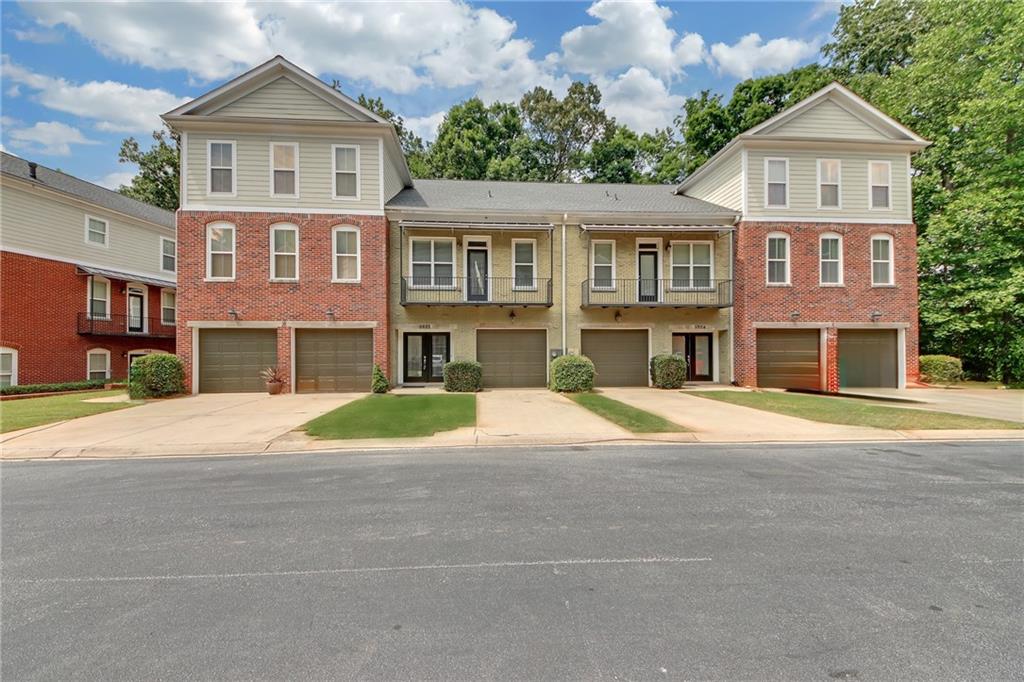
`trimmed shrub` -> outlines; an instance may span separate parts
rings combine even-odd
[[[372,372],[371,389],[372,393],[379,394],[383,394],[388,392],[390,388],[389,381],[378,364],[374,364]]]
[[[942,355],[924,355],[919,357],[919,366],[921,379],[928,383],[937,383],[948,384],[956,382],[962,379],[963,375],[962,363],[960,359],[952,356]]]
[[[0,395],[23,395],[28,394],[102,389],[107,383],[111,383],[111,380],[105,379],[99,379],[95,380],[86,380],[74,382],[69,382],[46,384],[30,384],[4,387],[0,389]]]
[[[184,371],[180,359],[170,354],[150,354],[137,359],[131,366],[129,377],[129,396],[134,399],[169,396],[184,393]]]
[[[596,372],[594,364],[588,357],[580,355],[563,355],[552,360],[550,368],[550,389],[559,392],[585,392],[593,389]]]
[[[675,354],[660,354],[653,357],[650,362],[650,376],[654,387],[665,389],[675,389],[680,388],[685,384],[687,369],[687,363],[683,356]]]
[[[465,360],[449,361],[443,368],[443,381],[445,390],[451,392],[479,392],[482,388],[482,367],[479,362]]]

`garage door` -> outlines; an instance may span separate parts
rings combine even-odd
[[[595,385],[601,387],[628,386],[647,386],[649,374],[648,330],[582,330],[581,352],[594,362],[596,370]]]
[[[298,392],[366,392],[370,390],[373,361],[373,330],[296,330],[296,387]]]
[[[483,384],[487,388],[508,387],[544,387],[546,383],[547,351],[547,334],[545,330],[478,330],[477,335],[477,360],[482,364]]]
[[[277,332],[273,329],[207,329],[199,332],[199,391],[208,393],[215,392],[266,392],[266,387],[260,372],[265,368],[277,365]]]
[[[839,329],[838,334],[838,351],[840,387],[898,387],[898,379],[897,330],[855,329]]]
[[[757,382],[759,387],[774,388],[790,388],[816,390],[821,388],[819,357],[820,331],[816,329],[809,330],[757,330]]]

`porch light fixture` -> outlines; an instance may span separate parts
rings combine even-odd
[[[869,315],[872,322],[876,322],[882,317],[883,313],[877,310],[873,310]]]
[[[239,315],[237,311],[233,308],[231,308],[228,312],[229,317],[233,320],[237,320]]]
[[[333,310],[334,309],[327,309],[326,314],[327,318],[331,321],[335,321],[335,314]]]
[[[798,319],[800,316],[800,312],[798,311],[792,311],[790,314],[790,319],[794,321]]]
[[[622,316],[621,312],[617,310],[614,315],[614,321],[616,322],[620,322],[622,318]]]
[[[514,310],[511,310],[509,313],[509,317],[510,319],[514,319],[516,318],[516,314]]]

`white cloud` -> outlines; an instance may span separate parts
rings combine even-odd
[[[793,67],[801,61],[817,54],[820,44],[817,40],[811,42],[790,38],[777,38],[764,43],[758,33],[749,33],[731,46],[724,43],[715,43],[710,50],[711,61],[716,71],[740,78],[749,78],[756,74],[773,73],[785,71]]]
[[[54,44],[60,42],[63,37],[60,31],[47,29],[38,29],[18,30],[16,29],[12,31],[16,39],[20,41],[41,44]]]
[[[673,13],[669,8],[660,6],[653,0],[638,2],[621,2],[614,0],[597,0],[586,12],[600,21],[596,25],[578,26],[561,36],[562,62],[569,71],[598,75],[626,67],[641,67],[662,77],[666,77],[679,74],[684,66],[700,63],[704,55],[704,40],[699,34],[687,34],[677,41],[677,33],[666,23]]]
[[[608,113],[616,118],[617,122],[622,123],[639,132],[652,132],[656,129],[670,126],[676,115],[681,113],[685,97],[671,94],[664,82],[646,69],[635,67],[615,79],[594,78],[603,93],[602,101]]]
[[[130,171],[117,171],[109,173],[95,181],[96,184],[112,190],[117,190],[122,186],[130,184],[131,180],[136,174],[136,172]]]
[[[443,121],[447,111],[440,111],[427,116],[404,118],[404,122],[407,128],[420,137],[425,141],[430,142],[435,139],[440,125]]]
[[[163,126],[158,115],[174,108],[186,100],[160,89],[147,89],[112,81],[92,81],[80,84],[76,84],[64,79],[39,74],[12,62],[4,54],[2,62],[2,73],[4,80],[34,91],[33,98],[45,107],[96,121],[96,128],[105,131],[132,132],[145,132],[159,129]]]
[[[53,156],[67,156],[71,154],[70,144],[86,144],[91,145],[99,143],[85,137],[79,129],[60,122],[37,122],[32,127],[8,129],[7,134],[12,146],[19,148]]]

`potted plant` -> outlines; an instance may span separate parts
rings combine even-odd
[[[266,367],[261,373],[262,377],[266,383],[268,394],[272,395],[276,395],[280,393],[283,387],[284,382],[284,378],[276,367]]]

